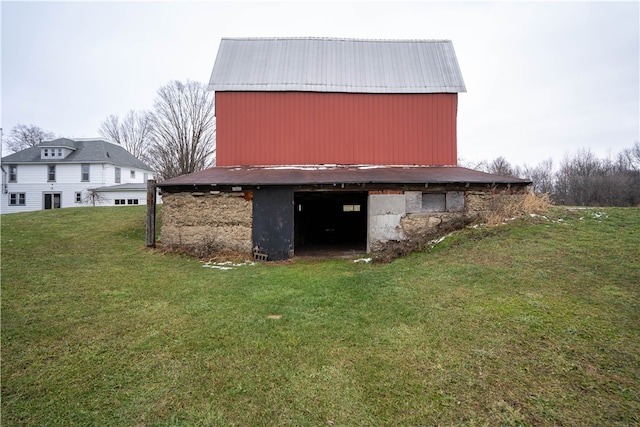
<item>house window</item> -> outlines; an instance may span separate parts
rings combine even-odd
[[[77,203],[81,203],[82,201],[82,193],[80,192],[75,192],[74,199],[76,204]]]
[[[43,157],[49,157],[49,149],[43,149]]]
[[[121,168],[117,167],[115,169],[115,183],[121,183]]]
[[[128,205],[137,205],[139,204],[139,200],[137,199],[128,199],[127,202]]]
[[[56,180],[56,165],[48,165],[48,181],[51,182],[55,182]]]
[[[135,179],[135,170],[131,170],[130,173],[130,177],[131,179]]]
[[[58,157],[62,157],[62,150],[63,149],[59,148],[57,149],[56,150],[56,156]]]
[[[9,165],[9,182],[12,183],[16,183],[17,181],[17,173],[18,175],[17,169],[17,165]]]
[[[82,164],[81,167],[81,181],[84,182],[89,182],[90,180],[90,165],[88,164]]]
[[[24,193],[10,193],[9,201],[9,205],[12,206],[25,206],[26,202],[26,194]]]
[[[114,200],[115,204],[116,205],[124,205],[125,203],[125,199],[116,199]]]

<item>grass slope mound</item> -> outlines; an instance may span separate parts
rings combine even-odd
[[[67,209],[2,216],[2,332],[2,425],[577,425],[640,425],[640,209],[561,209],[496,228],[473,227],[449,237],[428,250],[385,264],[354,263],[346,260],[300,261],[276,264],[228,264],[221,268],[186,257],[144,249],[144,207]]]

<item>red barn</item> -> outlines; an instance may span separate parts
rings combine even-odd
[[[457,142],[456,138],[458,93],[466,91],[451,40],[369,40],[314,38],[243,38],[222,40],[208,87],[215,92],[217,133],[217,167],[160,183],[163,193],[193,197],[208,197],[212,207],[223,196],[242,194],[250,211],[250,239],[245,229],[240,247],[223,243],[218,224],[198,230],[177,225],[162,236],[170,244],[187,240],[220,249],[230,246],[245,251],[250,248],[273,259],[283,259],[310,248],[338,246],[354,250],[375,250],[387,242],[408,239],[412,234],[404,223],[422,218],[421,233],[433,217],[441,219],[469,212],[466,201],[470,191],[523,188],[529,183],[519,179],[495,176],[457,167]],[[164,204],[170,218],[181,217],[171,211],[171,197],[164,196]]]
[[[209,86],[216,94],[217,144],[217,166],[260,165],[371,164],[384,165],[457,165],[456,137],[457,93],[466,91],[451,41],[382,41],[331,39],[224,39],[221,44]]]

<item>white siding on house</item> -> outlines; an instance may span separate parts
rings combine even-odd
[[[146,191],[138,190],[127,190],[123,191],[101,191],[99,200],[96,201],[95,206],[116,206],[116,200],[120,200],[118,206],[146,205],[146,199],[147,195]],[[157,203],[161,204],[161,199],[159,195],[157,195]]]
[[[8,182],[8,175],[7,175],[4,182],[5,186],[2,192],[0,202],[0,214],[31,211],[44,209],[44,193],[61,193],[61,208],[84,206],[88,203],[76,203],[76,193],[80,192],[84,197],[88,189],[115,185],[115,164],[89,163],[90,178],[88,182],[82,180],[82,164],[51,162],[47,164],[17,164],[17,183]],[[146,204],[146,192],[121,191],[123,192],[110,192],[103,202],[97,203],[95,205],[115,205],[115,199],[123,200],[137,199],[140,205]],[[144,183],[145,174],[152,180],[152,174],[146,170],[130,167],[121,167],[121,183]],[[10,205],[10,193],[25,193],[25,206],[14,206]],[[56,164],[56,172],[55,181],[48,181],[48,166]],[[8,165],[3,164],[3,167],[8,174]],[[135,177],[130,177],[133,169]]]

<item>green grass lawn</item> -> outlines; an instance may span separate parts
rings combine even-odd
[[[2,425],[168,425],[185,426],[368,425],[566,425],[581,426],[640,425],[640,209],[553,209],[547,216],[514,222],[498,228],[471,228],[446,239],[432,249],[386,264],[363,264],[348,260],[304,261],[247,265],[226,271],[204,267],[199,260],[145,249],[145,207],[77,208],[1,216],[2,283],[1,322]]]

